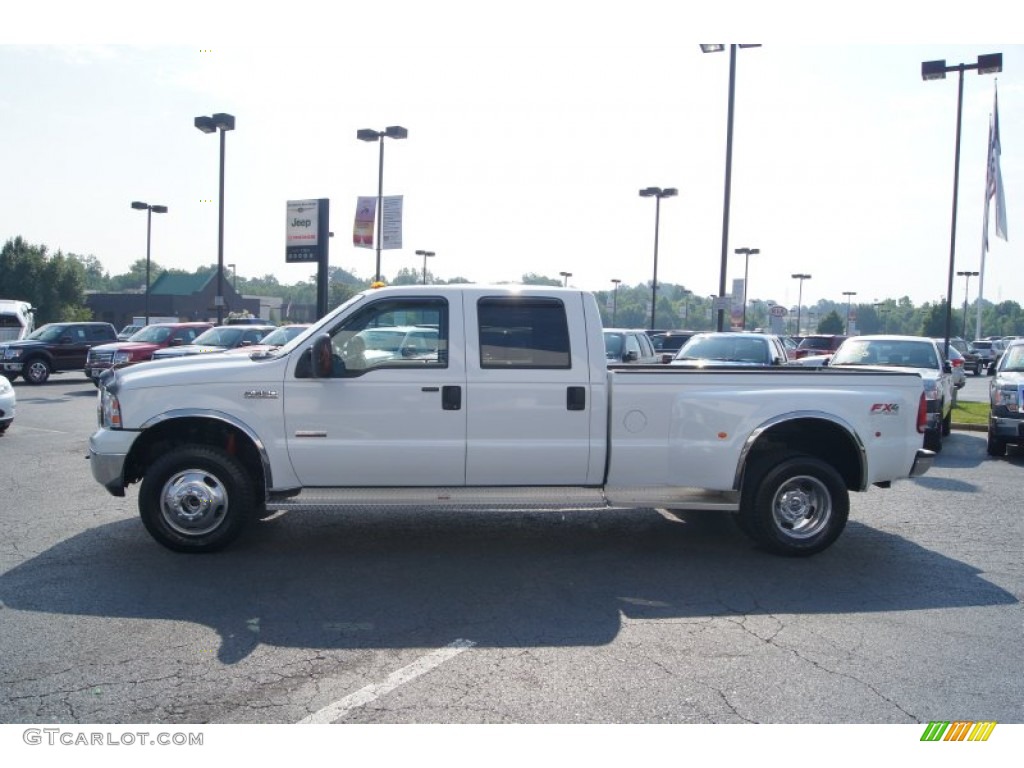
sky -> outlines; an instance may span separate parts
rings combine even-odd
[[[954,271],[980,270],[988,127],[997,85],[1009,241],[996,238],[992,224],[983,285],[986,300],[1024,300],[1024,43],[999,43],[1000,32],[1018,15],[1011,3],[986,3],[992,13],[965,20],[962,3],[861,3],[843,10],[821,2],[721,3],[698,14],[674,2],[465,2],[303,3],[274,7],[184,2],[152,9],[124,2],[56,3],[42,1],[6,10],[0,42],[0,240],[18,236],[55,250],[96,256],[112,275],[145,257],[146,220],[131,201],[169,206],[152,220],[152,261],[189,270],[217,262],[219,140],[194,128],[193,117],[227,111],[238,121],[226,138],[224,259],[242,277],[276,276],[283,284],[309,279],[313,267],[285,262],[286,202],[325,197],[331,200],[331,263],[367,279],[374,275],[376,252],[350,244],[357,197],[377,195],[379,145],[356,140],[357,129],[403,125],[409,138],[384,142],[383,194],[404,196],[403,248],[382,251],[382,273],[423,268],[417,249],[436,252],[427,268],[439,277],[494,283],[570,271],[569,284],[589,291],[650,282],[654,272],[655,201],[637,193],[648,186],[677,187],[679,195],[660,202],[657,278],[705,296],[718,293],[721,265],[729,71],[729,53],[703,54],[697,40],[734,38],[763,41],[737,52],[727,286],[745,270],[736,248],[759,248],[749,259],[748,297],[794,306],[802,272],[804,306],[855,291],[854,304],[907,296],[916,304],[944,300],[949,277],[958,79],[924,82],[920,62],[974,63],[979,54],[1002,52],[1004,71],[995,76],[965,72]],[[979,281],[954,278],[954,306],[975,298]]]

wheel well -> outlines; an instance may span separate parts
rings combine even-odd
[[[831,421],[815,418],[797,418],[774,425],[763,431],[753,443],[743,464],[744,469],[760,458],[770,453],[796,451],[824,461],[834,467],[840,475],[848,489],[856,491],[863,489],[865,473],[863,449],[859,442],[847,429]]]
[[[158,458],[167,452],[182,445],[202,445],[220,449],[240,460],[252,478],[257,499],[264,498],[266,491],[266,478],[260,453],[252,438],[236,426],[214,418],[185,417],[166,421],[144,430],[134,444],[125,462],[124,479],[126,485],[140,481],[148,468]]]

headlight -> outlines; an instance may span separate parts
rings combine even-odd
[[[112,364],[117,365],[131,361],[131,354],[126,351],[118,351],[113,354],[112,360]]]
[[[122,426],[122,421],[120,407],[118,398],[107,390],[106,387],[101,387],[99,394],[98,416],[99,426],[103,428],[114,429],[120,429]]]
[[[11,360],[20,358],[23,350],[19,348],[8,348],[4,350],[4,359]]]
[[[1016,388],[1001,388],[993,390],[993,407],[1006,407],[1009,411],[1014,412],[1018,411],[1020,404],[1019,390]]]
[[[12,390],[13,388],[8,379],[4,376],[0,376],[0,394],[5,394]]]

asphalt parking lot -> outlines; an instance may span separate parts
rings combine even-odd
[[[1015,448],[1002,460],[985,456],[984,434],[955,430],[929,475],[853,496],[849,528],[831,549],[811,559],[782,559],[755,550],[723,517],[648,510],[593,512],[470,511],[432,515],[359,511],[341,516],[281,514],[259,523],[230,550],[211,556],[178,556],[153,543],[137,518],[135,487],[122,499],[111,497],[93,481],[84,455],[95,420],[95,388],[78,375],[59,375],[40,388],[17,382],[18,418],[0,442],[3,536],[0,540],[0,722],[7,723],[732,723],[926,723],[932,720],[1024,721],[1024,677],[1020,663],[1024,563],[1024,526],[1020,508],[1024,455]]]

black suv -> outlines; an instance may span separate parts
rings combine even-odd
[[[12,381],[20,374],[29,384],[42,384],[49,378],[50,374],[72,370],[82,371],[88,351],[94,346],[115,341],[118,334],[112,324],[100,322],[47,323],[24,339],[0,344],[0,372]]]

